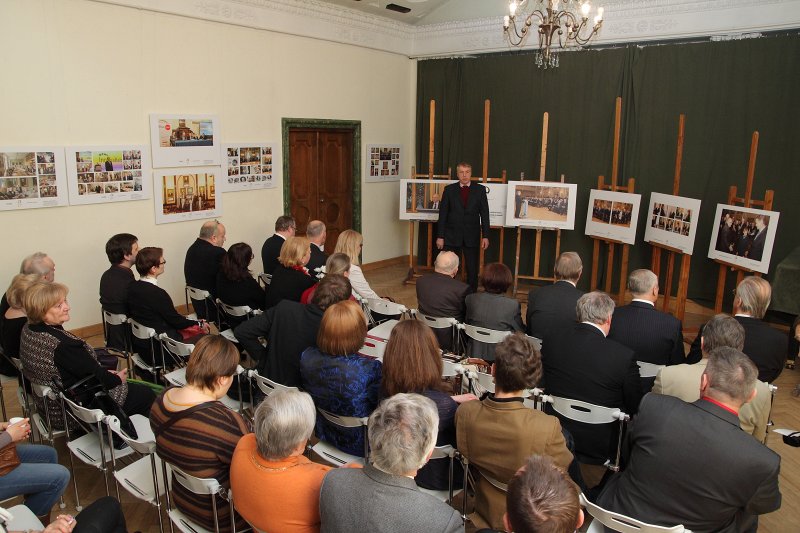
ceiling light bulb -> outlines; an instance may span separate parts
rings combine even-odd
[[[589,13],[591,9],[591,6],[589,2],[586,2],[581,5],[581,10],[583,17],[583,18],[587,18]]]

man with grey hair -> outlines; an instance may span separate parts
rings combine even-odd
[[[658,278],[652,271],[645,269],[637,269],[630,273],[628,280],[628,289],[634,297],[630,304],[616,308],[614,312],[612,325],[608,337],[634,350],[636,360],[659,365],[673,365],[683,363],[685,359],[681,322],[674,317],[655,308],[659,290]],[[643,392],[649,392],[653,383],[653,378],[642,378]]]
[[[759,380],[770,383],[777,379],[786,364],[788,341],[786,335],[771,327],[762,320],[769,306],[771,299],[771,288],[769,282],[760,277],[752,276],[746,276],[736,287],[733,305],[734,318],[744,327],[745,337],[743,352],[752,359],[759,371]],[[701,342],[703,330],[702,326],[687,355],[687,363],[696,363],[702,358]]]
[[[226,230],[224,225],[217,220],[211,220],[203,223],[198,237],[187,250],[184,265],[185,285],[198,289],[211,292],[211,298],[200,300],[191,299],[192,305],[199,319],[215,321],[217,317],[214,295],[216,288],[216,280],[222,259],[226,252],[223,246],[226,239]]]
[[[708,354],[708,363],[699,383],[700,399],[690,404],[671,396],[648,394],[642,401],[639,413],[629,431],[630,454],[626,469],[612,478],[598,498],[598,504],[606,509],[661,526],[682,525],[692,531],[742,532],[757,531],[757,514],[768,513],[780,508],[781,498],[778,484],[780,456],[740,430],[737,411],[755,395],[756,367],[742,352],[730,347],[717,347]]]
[[[459,265],[459,257],[453,251],[442,251],[437,255],[434,265],[434,272],[423,276],[418,279],[416,285],[416,290],[419,311],[426,315],[437,318],[454,318],[460,322],[464,322],[465,310],[465,298],[471,292],[469,285],[455,278]],[[453,335],[451,329],[434,329],[441,348],[447,350],[452,348]]]
[[[293,217],[289,215],[282,215],[276,219],[275,226],[275,232],[271,237],[267,238],[262,246],[261,252],[263,271],[271,276],[279,264],[278,259],[281,248],[287,238],[295,236],[296,230],[296,223]]]
[[[699,388],[701,377],[706,368],[708,352],[720,347],[730,347],[741,351],[744,344],[745,330],[737,320],[725,314],[717,314],[703,327],[701,342],[704,359],[695,364],[682,364],[662,368],[656,377],[652,392],[674,396],[688,402],[696,401],[700,397]],[[763,441],[766,435],[771,399],[771,392],[767,383],[759,380],[756,384],[756,395],[754,399],[744,404],[739,411],[740,425],[744,431],[751,434],[759,441]]]
[[[570,328],[576,323],[576,306],[578,299],[584,294],[576,286],[582,274],[582,262],[580,256],[575,252],[564,252],[557,257],[554,268],[555,283],[538,288],[531,289],[528,295],[528,306],[526,315],[527,331],[529,335],[542,339],[546,333],[558,328]]]
[[[325,476],[320,493],[321,533],[349,533],[354,531],[419,533],[436,532],[464,532],[464,527],[460,515],[456,510],[434,497],[419,490],[413,479],[418,469],[426,463],[432,452],[437,438],[439,417],[434,401],[417,394],[396,394],[382,402],[369,418],[368,430],[370,449],[369,463],[362,469],[334,469]]]
[[[619,408],[631,415],[636,414],[642,395],[639,371],[633,350],[607,337],[611,326],[614,302],[605,292],[595,291],[581,296],[576,307],[578,323],[570,328],[558,330],[551,334],[546,334],[542,344],[542,356],[544,372],[544,386],[548,394],[612,408]],[[563,427],[572,434],[575,444],[575,455],[580,462],[591,464],[603,464],[616,449],[618,424],[593,425],[574,421],[560,416]]]
[[[316,275],[315,270],[325,265],[328,257],[324,252],[324,246],[327,238],[326,225],[321,221],[317,220],[313,220],[306,226],[306,235],[310,243],[311,255],[306,267],[312,277]]]
[[[55,274],[55,263],[45,252],[36,252],[24,258],[21,264],[19,274],[37,274],[41,275],[43,281],[53,282]],[[10,307],[4,291],[0,299],[0,328],[2,328],[2,324],[6,313]]]

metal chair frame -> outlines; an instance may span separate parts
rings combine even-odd
[[[594,519],[587,530],[587,533],[602,533],[605,531],[604,526],[614,531],[625,533],[692,533],[682,525],[678,525],[670,527],[649,524],[622,514],[606,510],[588,500],[583,493],[580,496],[580,503]]]
[[[108,345],[108,334],[110,326],[124,326],[124,342],[125,346],[122,351],[125,355],[128,371],[132,371],[132,363],[133,349],[131,337],[130,326],[127,315],[123,314],[118,314],[112,313],[102,308],[101,311],[103,322],[103,332],[106,345]],[[111,347],[112,350],[119,351],[117,348]]]
[[[455,354],[463,354],[463,346],[461,345],[458,325],[460,324],[454,317],[434,317],[423,313],[417,310],[412,310],[412,315],[433,329],[443,329],[450,328],[452,336],[452,352]]]
[[[318,412],[329,422],[338,426],[346,428],[351,428],[364,427],[364,460],[368,460],[369,453],[368,430],[367,432],[368,422],[368,417],[358,417],[338,415],[329,411],[317,407]]]
[[[167,462],[162,456],[161,460],[164,477],[167,480],[168,468],[172,473],[175,480],[188,490],[199,495],[207,495],[211,497],[212,509],[215,525],[214,533],[219,533],[219,518],[216,498],[217,494],[229,502],[231,529],[232,533],[236,531],[235,522],[235,512],[232,492],[225,489],[215,478],[199,478],[188,474],[174,465]],[[169,497],[167,499],[168,513],[171,523],[171,529],[173,524],[185,533],[202,533],[206,530],[194,522],[182,512],[171,508]]]
[[[209,315],[209,301],[211,298],[211,293],[207,290],[199,289],[186,284],[185,289],[185,293],[186,309],[188,313],[191,302],[191,308],[194,312],[195,316],[197,316],[197,311],[194,307],[192,300],[204,301],[204,304],[207,318]],[[217,320],[213,321],[220,328],[219,319],[219,314],[217,311]],[[216,307],[212,299],[212,305]]]
[[[132,336],[142,340],[149,340],[153,359],[152,365],[148,365],[138,354],[134,354],[133,361],[135,365],[152,373],[156,382],[158,382],[160,377],[160,373],[164,371],[166,367],[165,362],[165,357],[162,343],[158,342],[161,358],[161,366],[158,366],[155,346],[158,335],[154,329],[143,325],[132,318],[128,318],[128,323],[130,324]]]

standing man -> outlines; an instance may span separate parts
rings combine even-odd
[[[278,259],[282,245],[290,237],[295,236],[296,230],[296,224],[294,218],[289,215],[282,215],[275,221],[275,233],[265,241],[262,247],[261,252],[263,271],[271,276],[278,265]]]
[[[752,239],[752,243],[749,254],[749,258],[758,261],[762,260],[766,238],[767,228],[767,218],[762,215],[760,215],[755,218],[755,225],[757,232]]]
[[[223,247],[226,237],[225,225],[216,220],[203,223],[199,236],[187,251],[184,264],[184,272],[186,285],[199,289],[209,291],[212,295],[212,299],[204,301],[192,299],[192,304],[198,318],[210,321],[216,321],[216,308],[213,297],[215,291],[217,274],[225,251]]]
[[[439,210],[439,219],[436,244],[438,249],[452,251],[459,255],[463,252],[468,283],[473,291],[477,290],[480,249],[487,249],[489,245],[489,209],[485,186],[477,183],[471,183],[472,168],[469,163],[461,162],[457,166],[458,183],[448,185],[444,190]]]
[[[317,220],[312,220],[307,226],[306,231],[306,235],[310,243],[311,255],[306,267],[312,277],[316,277],[315,269],[319,268],[325,265],[328,255],[324,253],[324,247],[327,236],[325,224],[321,221]]]

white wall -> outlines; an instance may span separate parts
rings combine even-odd
[[[148,114],[152,112],[175,113],[214,113],[220,115],[223,142],[254,141],[281,141],[282,117],[361,120],[362,126],[362,168],[367,143],[402,143],[405,149],[403,164],[405,175],[413,164],[416,62],[399,55],[236,26],[82,0],[3,0],[0,4],[0,145],[60,145],[149,143]],[[72,319],[66,327],[75,328],[101,322],[97,290],[100,274],[108,267],[103,244],[114,232],[136,233],[141,246],[162,246],[168,263],[160,282],[178,304],[183,302],[183,259],[201,224],[200,220],[155,226],[153,199],[145,201],[0,212],[4,234],[0,271],[0,284],[6,286],[25,255],[40,250],[49,253],[56,262],[56,279],[71,288]],[[362,183],[362,228],[365,238],[364,263],[407,254],[407,225],[398,222],[398,183]],[[255,250],[254,270],[260,269],[259,251],[277,216],[282,215],[282,184],[277,189],[223,194],[223,221],[228,231],[227,243],[248,242]]]

